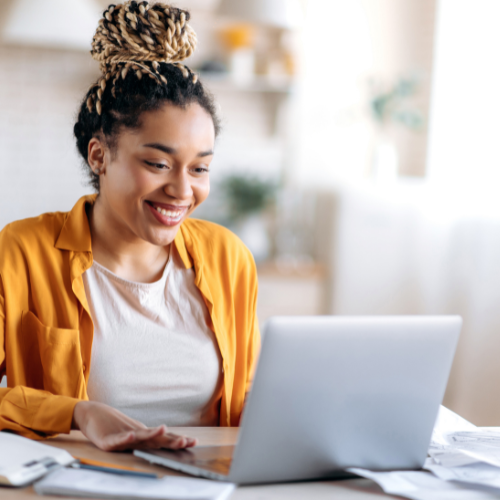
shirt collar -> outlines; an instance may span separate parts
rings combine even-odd
[[[92,250],[90,229],[86,211],[86,204],[94,204],[97,194],[84,196],[79,199],[73,208],[67,215],[61,231],[55,245],[56,249],[67,250],[78,252],[91,252]]]
[[[174,240],[174,243],[177,250],[186,269],[193,267],[193,260],[191,256],[187,250],[186,245],[185,239],[186,235],[183,230],[182,224]]]
[[[97,194],[84,196],[79,199],[73,208],[68,214],[55,245],[57,249],[79,252],[92,252],[91,236],[89,224],[87,215],[86,206],[95,202]],[[193,262],[191,257],[186,248],[185,237],[181,227],[174,240],[175,246],[186,269],[193,267]]]

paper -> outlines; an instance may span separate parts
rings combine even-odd
[[[433,431],[431,439],[431,447],[438,448],[442,446],[447,446],[449,443],[446,438],[450,433],[466,431],[473,431],[478,430],[476,426],[447,408],[441,405],[439,410],[437,419]]]
[[[75,461],[75,460],[67,451],[40,443],[11,433],[4,432],[0,432],[0,484],[8,484],[14,486],[23,486],[41,477],[55,468],[63,466]]]
[[[500,428],[479,428],[445,407],[441,406],[432,436],[429,451],[430,458],[426,460],[424,468],[431,472],[415,471],[374,472],[355,468],[348,469],[348,471],[375,481],[386,493],[398,495],[415,500],[473,500],[500,499]]]
[[[483,462],[500,468],[500,428],[483,428],[477,427],[444,407],[441,407],[434,431],[429,449],[429,454],[437,464],[446,467],[459,467],[478,462]]]
[[[437,464],[446,467],[459,467],[481,461],[500,468],[500,428],[483,428],[477,427],[448,409],[441,407],[433,433],[429,450],[429,454]]]
[[[483,431],[479,430],[473,433],[469,432],[461,432],[450,434],[448,438],[451,450],[459,450],[463,455],[471,458],[472,460],[481,461],[500,468],[500,430],[496,431]],[[442,461],[440,465],[445,465]]]
[[[468,486],[485,487],[498,490],[494,493],[500,495],[500,428],[485,428],[477,427],[442,406],[433,434],[429,452],[430,457],[426,461],[424,468],[430,471],[440,480],[459,482]]]
[[[434,459],[437,464],[447,467],[452,467],[461,466],[477,462],[477,459],[466,454],[462,450],[444,449],[438,450],[429,450],[429,455]]]
[[[500,492],[495,492],[478,490],[471,486],[454,483],[438,478],[427,472],[413,471],[374,472],[363,469],[351,468],[347,471],[372,480],[378,484],[386,493],[400,496],[414,500],[496,500],[500,499]]]
[[[154,479],[117,475],[100,472],[77,469],[61,469],[49,475],[34,485],[35,491],[39,494],[105,498],[136,499],[197,500],[223,500],[227,499],[235,487],[234,484],[202,479],[171,476],[166,476],[160,479]]]
[[[485,463],[479,462],[459,467],[446,467],[434,464],[429,459],[424,467],[429,470],[439,478],[448,481],[456,481],[464,483],[483,486],[498,489],[497,494],[500,499],[500,470],[496,467]]]

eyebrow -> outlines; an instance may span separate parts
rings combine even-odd
[[[177,151],[176,149],[166,145],[159,143],[148,143],[150,144],[146,144],[142,147],[146,147],[156,149],[161,151],[167,154],[174,155],[178,152]],[[208,150],[206,151],[198,152],[197,157],[203,157],[210,156],[214,154],[213,150]]]

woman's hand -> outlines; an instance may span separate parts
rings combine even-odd
[[[73,416],[72,429],[79,430],[92,442],[99,448],[105,451],[117,451],[129,449],[161,448],[182,449],[196,445],[195,439],[170,433],[165,425],[154,428],[148,428],[143,424],[125,415],[119,411],[107,405],[101,403],[88,401],[81,401],[75,405]]]

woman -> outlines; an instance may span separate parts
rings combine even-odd
[[[250,253],[234,235],[218,225],[188,218],[209,193],[209,172],[218,125],[213,101],[193,73],[178,62],[192,54],[196,40],[187,12],[158,3],[128,2],[107,9],[93,39],[92,56],[101,63],[102,76],[84,98],[73,132],[97,194],[80,199],[70,213],[51,213],[7,225],[0,234],[0,378],[6,373],[9,387],[0,390],[0,427],[37,439],[78,428],[104,451],[146,447],[182,448],[195,445],[194,439],[169,433],[166,425],[238,425],[259,347],[259,335],[255,312],[257,291],[255,266]]]

